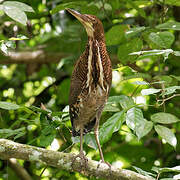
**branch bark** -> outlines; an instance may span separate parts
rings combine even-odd
[[[1,56],[0,59],[0,64],[29,64],[36,63],[40,64],[49,63],[56,63],[58,62],[63,58],[68,56],[68,54],[62,53],[49,52],[45,52],[42,50],[38,50],[36,51],[32,51],[14,52],[8,52],[10,53],[6,56]]]
[[[89,176],[93,176],[99,178],[119,180],[152,180],[152,178],[144,176],[129,170],[115,168],[112,165],[111,172],[109,168],[106,164],[100,164],[99,168],[97,168],[98,166],[98,162],[93,160],[88,159],[88,164],[86,168],[82,167],[80,159],[77,158],[75,162],[73,164],[73,169],[72,167],[72,163],[73,159],[75,156],[75,154],[58,152],[41,148],[36,147],[28,145],[17,143],[10,140],[4,139],[0,139],[0,159],[6,159],[13,158],[20,159],[28,161],[39,161],[47,165],[62,169],[69,171],[79,172],[84,175]]]

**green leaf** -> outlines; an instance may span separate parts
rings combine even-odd
[[[57,5],[57,6],[49,12],[52,14],[54,14],[62,10],[65,10],[65,8],[74,8],[72,9],[77,8],[77,6],[81,6],[79,7],[84,6],[88,3],[84,1],[77,1],[75,2],[70,2]]]
[[[132,97],[124,96],[124,97],[120,102],[121,107],[125,110],[127,110],[132,107],[135,106],[134,99],[133,101]]]
[[[173,180],[179,180],[180,178],[180,174],[175,175],[173,176]]]
[[[160,24],[155,27],[158,29],[169,29],[176,30],[180,30],[180,22],[165,22],[167,23]]]
[[[117,113],[116,113],[107,120],[101,127],[99,131],[100,142],[103,144],[104,143],[110,139],[113,133],[114,132],[118,131],[120,128],[125,119],[124,111],[122,111]]]
[[[161,89],[160,89],[148,88],[150,89],[145,89],[141,90],[141,94],[144,95],[156,94],[157,93],[161,91]]]
[[[162,95],[168,95],[173,93],[176,92],[177,89],[180,89],[180,86],[173,86],[163,89],[166,91],[162,92]]]
[[[167,144],[168,143],[175,148],[177,144],[177,140],[173,132],[168,128],[160,125],[156,125],[155,128],[155,130],[158,134],[160,136],[165,140],[166,140]]]
[[[136,123],[138,120],[143,121],[144,117],[143,119],[143,114],[141,110],[138,108],[134,107],[130,109],[127,111],[126,119],[126,123],[128,127],[134,131],[135,131],[136,125]]]
[[[137,11],[142,17],[146,18],[146,14],[144,10],[144,9],[138,7],[140,6],[136,5],[137,4],[133,2],[135,1],[127,0],[126,1],[132,8],[137,10]]]
[[[99,131],[99,135],[100,143],[102,144],[109,140],[114,132],[118,131],[123,123],[125,119],[125,115],[124,111],[122,111],[117,113],[116,113],[105,122],[101,127]],[[89,133],[85,135],[84,140],[85,138],[85,143],[89,146],[95,149],[99,148],[98,147],[95,138],[94,134],[90,133]],[[79,138],[73,138],[73,143],[79,142]]]
[[[138,138],[139,139],[140,139],[147,134],[151,130],[153,125],[152,122],[150,122],[143,118],[143,114],[141,110],[141,109],[134,107],[130,109],[127,112],[126,119],[126,123],[128,127],[134,131]]]
[[[173,53],[175,52],[171,49],[160,50],[154,49],[155,50],[144,51],[140,51],[131,53],[128,55],[141,55],[141,57],[153,56],[158,55],[162,55],[166,57],[167,58],[169,54]]]
[[[111,96],[108,98],[108,102],[117,103],[121,103],[119,102],[123,101],[128,98],[128,96],[122,95],[118,96]]]
[[[16,41],[19,40],[25,40],[29,38],[24,35],[17,35],[17,37],[12,37],[8,39],[11,40]]]
[[[56,136],[56,134],[52,132],[50,133],[52,134],[46,135],[42,134],[39,138],[39,146],[44,147],[46,147],[50,145]]]
[[[172,53],[176,56],[180,56],[180,51],[175,51]]]
[[[0,101],[0,108],[8,110],[15,110],[20,108],[20,106],[16,104],[2,101]]]
[[[136,82],[132,82],[132,84],[141,85],[149,85],[149,83],[144,81],[134,81]]]
[[[173,43],[175,38],[173,34],[170,32],[166,31],[164,32],[159,32],[155,33],[153,32],[149,34],[149,39],[155,44],[159,47],[162,48],[170,48],[172,44]]]
[[[14,136],[14,140],[25,135],[26,131],[25,127],[21,127],[23,128],[14,129],[16,130],[8,129],[0,129],[0,138],[8,138],[12,136]]]
[[[123,63],[130,62],[134,62],[137,58],[137,56],[130,56],[130,53],[132,53],[136,51],[140,51],[142,49],[143,43],[141,39],[139,38],[134,38],[134,39],[127,41],[129,42],[123,43],[123,44],[119,46],[118,51],[118,56],[119,60]]]
[[[148,177],[155,177],[156,175],[149,172],[145,171],[138,167],[134,166],[132,166],[138,173]]]
[[[154,122],[164,124],[168,124],[175,123],[179,121],[180,121],[177,117],[169,113],[160,112],[155,114],[154,113],[151,117],[151,120]]]
[[[14,20],[24,25],[26,25],[27,19],[27,17],[25,13],[23,13],[25,12],[15,6],[11,5],[6,5],[3,3],[4,12],[10,17]]]
[[[8,7],[13,7],[22,11],[30,12],[34,12],[34,11],[31,6],[28,5],[24,3],[16,1],[5,1],[3,4],[3,6]]]
[[[1,44],[0,42],[0,47],[1,51],[5,53],[6,54],[8,54],[8,49],[4,42],[2,42]]]
[[[141,32],[145,30],[145,27],[144,26],[140,27],[132,28],[125,33],[126,38],[131,38],[136,36],[141,33]]]
[[[147,121],[145,118],[142,122],[142,126],[141,124],[138,129],[139,135],[140,138],[139,139],[145,136],[146,135],[151,131],[153,127],[153,123],[151,121]],[[144,129],[143,127],[144,125]]]
[[[6,41],[5,43],[8,48],[15,49],[16,47],[16,45],[14,41]]]
[[[95,138],[94,134],[90,133],[89,133],[85,135],[84,138],[85,143],[92,148],[96,150],[98,149],[98,148]]]
[[[106,45],[108,46],[112,45],[116,45],[124,42],[125,41],[126,41],[125,37],[125,33],[128,28],[128,26],[126,25],[115,25],[117,26],[113,26],[105,35],[106,39]]]
[[[165,0],[165,2],[164,3],[169,5],[171,6],[175,5],[173,6],[180,6],[180,1],[178,0]]]
[[[172,77],[179,81],[180,81],[180,76],[170,75]]]
[[[124,95],[120,95],[122,96],[112,96],[108,98],[108,102],[107,102],[105,107],[104,110],[105,111],[117,112],[120,111],[120,106],[119,106],[120,104],[123,109],[127,109],[135,105],[135,104],[132,98]]]
[[[107,102],[103,110],[104,112],[108,111],[106,112],[116,112],[120,111],[119,105],[116,103],[111,102]]]
[[[180,166],[176,166],[171,168],[167,167],[162,168],[156,167],[152,167],[152,170],[158,173],[169,172],[180,172]]]

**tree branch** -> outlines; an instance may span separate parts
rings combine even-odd
[[[152,180],[152,178],[146,177],[144,176],[129,170],[115,168],[112,165],[111,172],[109,168],[106,164],[101,164],[98,169],[98,162],[93,160],[88,159],[88,164],[86,168],[82,168],[81,163],[81,161],[77,158],[73,165],[73,169],[72,167],[72,163],[73,159],[75,156],[75,154],[58,152],[32,146],[13,142],[13,141],[5,139],[0,139],[0,159],[6,159],[13,158],[20,159],[28,161],[39,161],[44,163],[44,164],[69,171],[79,172],[84,175],[89,176],[94,176],[98,178],[110,179],[129,180]]]
[[[32,180],[31,176],[29,175],[25,168],[24,168],[19,164],[15,158],[10,158],[8,161],[8,163],[10,166],[21,180]]]
[[[64,53],[50,52],[45,52],[42,50],[38,50],[36,51],[32,51],[14,52],[9,52],[8,56],[1,56],[0,59],[0,64],[23,64],[21,63],[28,64],[37,63],[41,64],[46,63],[56,63],[58,62],[63,58],[68,56],[69,55]]]

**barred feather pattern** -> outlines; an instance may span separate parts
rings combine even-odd
[[[111,62],[109,57],[107,53],[104,41],[98,41],[97,39],[89,38],[88,45],[87,43],[86,49],[75,65],[71,80],[70,95],[69,103],[70,105],[70,115],[72,126],[72,136],[79,136],[79,131],[82,126],[84,127],[84,134],[90,131],[94,126],[96,121],[96,117],[97,113],[101,114],[102,111],[108,97],[112,79],[112,75]]]

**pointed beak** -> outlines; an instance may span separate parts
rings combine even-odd
[[[89,19],[88,18],[85,14],[81,14],[78,12],[72,9],[68,8],[66,8],[66,10],[80,21],[87,30],[89,29],[90,30],[94,31],[93,26]]]

